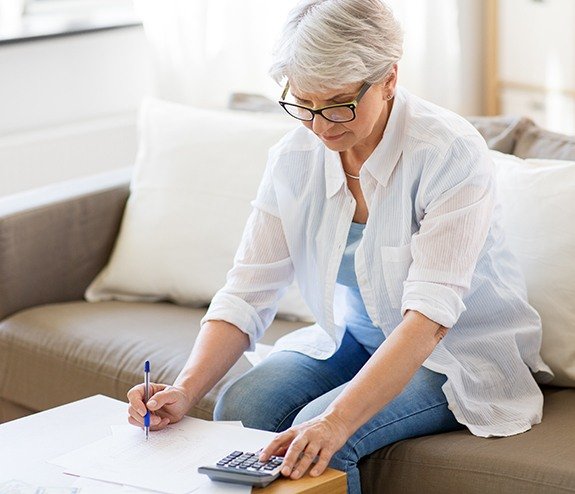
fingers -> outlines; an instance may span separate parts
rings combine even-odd
[[[148,401],[147,406],[144,402],[145,389],[143,384],[139,384],[130,389],[127,394],[129,402],[128,413],[129,417],[128,422],[139,427],[144,427],[144,418],[148,410],[154,412],[161,408],[165,403],[169,403],[170,395],[166,398],[165,396],[158,399],[158,395],[172,387],[163,384],[150,383],[151,396],[155,398]],[[150,419],[150,430],[157,430],[166,427],[170,422],[169,418],[152,413]]]
[[[298,479],[305,474],[309,467],[315,459],[320,450],[320,443],[316,441],[309,441],[307,437],[303,434],[292,442],[285,456],[284,465],[282,469],[282,474],[293,479]]]
[[[327,453],[327,451],[322,451],[320,454],[317,462],[310,472],[310,476],[315,477],[320,475],[324,472],[328,465],[332,455]]]
[[[144,395],[144,384],[140,384],[133,387],[128,391],[127,396],[131,408],[138,414],[143,417],[147,410],[145,405],[143,401]]]
[[[150,430],[154,431],[164,429],[170,423],[170,419],[166,417],[161,419],[159,417],[152,415],[151,418]],[[129,415],[128,420],[130,424],[138,427],[143,428],[143,421],[136,419]]]
[[[281,456],[285,455],[282,469],[281,474],[296,479],[303,476],[317,456],[321,446],[317,442],[309,443],[304,434],[298,434],[297,429],[292,428],[278,435],[260,452],[259,459],[263,462],[268,461],[272,455]],[[325,466],[320,472],[324,472]],[[331,455],[329,455],[328,462]]]
[[[153,412],[158,410],[162,408],[163,406],[175,403],[178,400],[179,396],[177,389],[173,387],[163,385],[162,390],[155,391],[150,398],[147,403],[147,409]]]
[[[347,438],[345,433],[337,433],[337,430],[330,426],[329,422],[322,417],[291,428],[277,436],[260,454],[260,461],[267,461],[272,454],[284,457],[281,473],[293,479],[300,479],[311,467],[310,476],[320,476],[325,470],[334,453],[346,442]],[[317,463],[312,467],[313,462]]]
[[[150,430],[155,431],[163,429],[167,427],[170,423],[170,419],[167,417],[161,418],[154,415],[151,416],[151,421]],[[158,420],[153,420],[156,419]]]
[[[295,432],[290,429],[289,430],[279,434],[263,449],[261,451],[259,455],[259,459],[261,462],[265,462],[269,460],[272,455],[283,456],[287,450],[289,446],[295,435]]]

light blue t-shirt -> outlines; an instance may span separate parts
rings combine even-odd
[[[355,271],[355,252],[362,238],[365,224],[352,222],[349,231],[346,246],[337,276],[337,283],[345,286],[347,289],[345,301],[347,306],[345,317],[346,325],[346,330],[372,355],[385,339],[385,337],[382,330],[373,324],[367,312],[359,289]]]

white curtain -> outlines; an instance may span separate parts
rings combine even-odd
[[[246,92],[262,94],[278,99],[282,89],[267,75],[273,45],[290,8],[295,4],[295,0],[135,0],[135,6],[143,21],[145,32],[150,45],[155,71],[156,95],[165,99],[205,107],[225,107],[231,92]]]
[[[399,65],[399,81],[414,93],[439,105],[458,111],[462,109],[462,86],[463,82],[461,56],[462,49],[458,20],[460,0],[387,0],[404,28],[404,55]]]
[[[157,96],[170,100],[206,107],[224,107],[231,92],[247,92],[263,94],[274,99],[278,97],[280,89],[267,75],[271,50],[288,11],[298,0],[135,0],[135,5],[142,18],[154,61]],[[405,32],[404,57],[400,64],[400,82],[413,92],[440,105],[459,111],[464,104],[461,34],[458,22],[459,4],[482,0],[387,0],[402,23]]]

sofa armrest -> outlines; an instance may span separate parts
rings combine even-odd
[[[78,300],[82,298],[86,288],[106,263],[116,238],[129,191],[131,167],[89,177],[65,182],[6,197],[0,199],[0,320],[20,310],[42,304]]]

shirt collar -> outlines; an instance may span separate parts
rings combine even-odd
[[[387,186],[389,179],[401,156],[404,144],[408,94],[406,90],[398,86],[396,90],[393,107],[387,123],[383,138],[361,168],[366,170],[383,186]],[[325,165],[326,197],[329,198],[336,194],[345,182],[345,177],[342,167],[339,153],[325,147]]]

